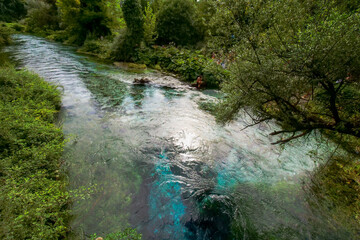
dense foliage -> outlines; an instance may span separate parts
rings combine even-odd
[[[32,0],[28,0],[26,5],[27,9],[27,15],[25,20],[28,33],[29,32],[41,34],[47,31],[53,31],[59,29],[59,18],[57,13],[57,9],[55,4],[44,1]]]
[[[80,1],[74,0],[58,0],[57,5],[60,11],[61,21],[62,28],[66,30],[67,37],[69,43],[74,43],[80,45],[84,43],[87,38],[97,38],[104,37],[112,33],[109,27],[111,19],[108,17],[105,3],[101,1],[89,0]]]
[[[123,33],[118,36],[114,43],[113,48],[111,55],[114,59],[125,61],[131,61],[135,53],[135,49],[138,48],[140,44],[143,39],[144,33],[144,29],[143,27],[144,23],[143,14],[141,9],[141,5],[139,0],[125,0],[122,5],[122,9],[127,28]]]
[[[140,62],[152,67],[159,68],[179,74],[183,80],[190,81],[196,80],[197,76],[202,75],[206,81],[207,87],[217,88],[223,80],[229,78],[229,72],[216,63],[211,59],[206,57],[199,51],[194,51],[183,49],[180,50],[172,45],[168,47],[164,47],[142,48],[138,49],[136,61]]]
[[[155,14],[152,9],[150,3],[148,3],[144,10],[144,16],[143,14],[144,20],[144,26],[143,24],[144,32],[144,40],[147,46],[150,46],[154,44],[158,36],[155,27],[156,29],[156,23],[157,19]]]
[[[278,141],[285,142],[305,135],[316,129],[324,129],[360,137],[360,114],[358,106],[360,105],[360,32],[358,31],[360,23],[360,14],[356,12],[344,12],[338,11],[335,2],[334,5],[320,1],[311,4],[306,1],[294,1],[290,3],[281,1],[272,2],[256,1],[249,3],[243,2],[248,5],[247,10],[243,15],[244,23],[237,19],[237,27],[238,35],[242,36],[239,43],[234,46],[237,56],[236,62],[233,66],[231,72],[231,78],[225,82],[223,89],[229,96],[223,103],[220,120],[232,119],[240,109],[251,108],[250,115],[256,123],[276,118],[284,130],[273,134],[293,132],[293,136]],[[280,9],[282,14],[277,14]]]
[[[26,13],[25,5],[23,1],[21,0],[0,0],[0,21],[5,21],[7,22],[17,20],[25,15]]]
[[[137,232],[135,229],[128,228],[121,232],[117,232],[106,235],[106,237],[102,239],[107,240],[140,240],[142,239],[142,235],[138,233]],[[98,235],[94,234],[91,239],[94,240],[98,239]]]
[[[63,149],[63,135],[60,129],[54,126],[54,116],[60,105],[60,95],[56,87],[50,85],[32,73],[25,71],[18,71],[11,67],[1,67],[0,72],[0,160],[0,212],[1,216],[0,227],[0,239],[63,239],[69,231],[68,227],[69,215],[68,206],[70,199],[66,188],[68,184],[59,170],[61,164],[60,160]]]
[[[163,44],[167,44],[172,42],[178,45],[192,45],[202,40],[204,35],[200,25],[200,20],[197,15],[196,8],[194,1],[190,0],[173,0],[171,1],[165,1],[160,9],[158,13],[157,20],[156,28],[158,33],[158,43]]]
[[[360,226],[360,181],[359,177],[360,171],[360,164],[356,161],[349,161],[354,157],[350,155],[337,155],[329,159],[327,164],[317,169],[313,175],[312,180],[312,184],[308,186],[311,193],[315,196],[317,201],[310,199],[311,202],[315,209],[323,209],[331,214],[332,219],[346,227],[349,231],[354,233],[354,235],[358,234]]]
[[[359,179],[360,95],[360,2],[350,0],[278,0],[274,1],[262,0],[126,0],[122,1],[66,0],[27,0],[27,14],[24,21],[27,31],[47,36],[51,39],[79,45],[80,50],[116,60],[140,62],[155,68],[177,73],[183,80],[192,81],[199,75],[203,75],[208,87],[221,87],[226,96],[218,107],[218,121],[227,122],[237,117],[240,110],[249,115],[255,124],[268,120],[275,119],[282,129],[272,134],[282,136],[276,143],[284,143],[319,130],[341,145],[350,155],[333,155],[326,165],[316,171],[310,191],[319,196],[320,202],[334,213],[339,222],[344,221],[340,212],[345,212],[355,223],[359,225]],[[37,91],[33,85],[26,85],[26,90],[19,91],[28,83],[15,83],[16,75],[33,82],[36,77],[26,72],[16,73],[12,68],[1,70],[1,94],[4,98],[1,103],[1,155],[5,160],[1,162],[0,178],[3,183],[1,201],[1,216],[10,219],[9,228],[14,238],[26,238],[32,226],[35,234],[42,232],[41,239],[54,234],[60,237],[64,236],[65,213],[67,197],[51,188],[50,184],[60,184],[57,188],[63,189],[64,183],[55,181],[56,162],[60,153],[61,133],[52,126],[54,104],[46,97],[39,103],[35,103]],[[0,21],[13,21],[26,14],[23,0],[0,0]],[[9,43],[9,31],[0,25],[0,45]],[[44,212],[38,203],[40,198],[44,198],[50,212]],[[214,112],[214,103],[202,103],[201,108]],[[10,105],[4,97],[17,96],[24,94]],[[21,200],[31,209],[21,214]],[[54,200],[58,202],[65,208],[53,209]],[[54,165],[46,166],[44,159],[52,159]],[[41,217],[32,210],[32,205],[39,209]],[[16,191],[23,192],[25,197],[20,198]],[[50,191],[55,197],[49,197],[44,191]],[[5,225],[1,225],[1,234],[5,234]],[[45,182],[39,187],[35,180]],[[25,144],[29,137],[32,145]],[[36,86],[43,89],[43,82]],[[33,133],[29,133],[30,127],[35,129]],[[29,166],[35,166],[32,173]],[[55,218],[54,211],[60,212]],[[46,138],[46,143],[39,143]],[[36,155],[35,150],[41,153]]]
[[[11,42],[10,35],[11,31],[6,26],[2,24],[0,24],[0,48],[5,45],[7,45]]]

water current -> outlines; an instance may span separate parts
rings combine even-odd
[[[88,188],[80,199],[75,199],[72,208],[74,215],[72,226],[78,233],[86,237],[94,233],[100,235],[121,230],[128,227],[135,228],[143,235],[143,239],[326,239],[345,239],[346,233],[334,227],[324,214],[314,209],[308,201],[309,197],[304,190],[302,183],[317,163],[312,160],[311,154],[328,152],[328,146],[314,137],[295,141],[285,146],[271,144],[276,138],[269,137],[269,133],[277,127],[273,124],[264,124],[242,130],[246,124],[246,118],[241,118],[225,126],[217,124],[213,116],[199,108],[199,102],[213,99],[219,94],[215,91],[198,91],[172,77],[150,70],[137,71],[118,68],[109,63],[100,62],[88,56],[77,54],[74,48],[27,35],[14,35],[15,44],[5,49],[18,64],[35,72],[51,83],[58,85],[63,94],[59,123],[68,138],[64,157],[72,189]],[[133,84],[134,78],[148,77],[153,82],[145,85]]]

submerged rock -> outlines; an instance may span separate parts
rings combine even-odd
[[[135,84],[146,84],[151,83],[151,80],[145,77],[139,79],[137,78],[135,78],[133,82]]]

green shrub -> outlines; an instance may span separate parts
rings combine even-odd
[[[10,37],[11,31],[9,28],[7,28],[5,24],[0,24],[0,49],[3,46],[8,45],[11,41]]]
[[[19,32],[24,32],[25,30],[25,25],[23,25],[19,23],[6,23],[5,26],[13,31],[14,33]]]
[[[2,67],[0,71],[0,181],[0,239],[64,239],[69,231],[68,226],[70,215],[68,208],[70,197],[67,191],[67,182],[59,169],[61,164],[60,159],[62,155],[64,140],[62,130],[54,126],[54,115],[60,107],[61,99],[56,87],[47,83],[34,74],[26,71],[18,71],[11,67]]]
[[[134,41],[132,37],[128,31],[125,31],[125,33],[118,35],[115,39],[113,44],[112,44],[110,56],[112,59],[122,61],[134,61],[134,57],[136,54],[136,48],[138,47]]]
[[[67,32],[64,30],[57,30],[59,31],[55,31],[48,35],[46,38],[50,40],[60,42],[64,42],[68,39]]]
[[[90,0],[85,1],[71,0],[56,0],[56,6],[58,7],[59,15],[61,19],[60,24],[62,28],[66,30],[65,35],[67,38],[66,43],[82,46],[86,39],[91,38],[96,39],[110,35],[111,33],[110,27],[113,23],[112,21],[113,19],[108,16],[108,12],[106,8],[106,1]]]
[[[102,239],[107,240],[140,240],[142,239],[142,235],[138,233],[137,232],[135,229],[128,228],[123,231],[109,234],[104,238]],[[95,233],[91,238],[91,240],[96,240],[99,236],[98,237]]]
[[[109,54],[112,44],[111,40],[107,38],[106,38],[102,40],[87,39],[84,43],[78,50],[78,52],[83,53],[88,53],[93,54],[99,57],[103,58],[107,58],[109,55]]]
[[[137,52],[136,61],[143,63],[152,67],[159,66],[163,69],[180,75],[184,80],[189,81],[195,81],[198,75],[203,75],[208,88],[215,88],[219,87],[222,81],[227,78],[229,74],[227,70],[216,64],[213,60],[206,57],[207,56],[202,55],[200,51],[193,51],[185,49],[179,49],[173,46],[167,47],[139,48]]]

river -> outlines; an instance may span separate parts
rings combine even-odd
[[[294,141],[285,146],[270,144],[277,139],[268,135],[276,126],[272,124],[263,124],[242,130],[246,124],[246,119],[241,118],[225,126],[217,124],[213,116],[199,108],[199,102],[212,99],[219,94],[215,91],[198,91],[170,76],[151,70],[131,70],[119,68],[87,56],[78,54],[73,47],[66,46],[29,35],[14,35],[14,45],[5,49],[18,64],[35,72],[51,83],[58,85],[63,94],[59,123],[67,137],[66,147],[63,158],[72,189],[86,188],[79,198],[74,197],[72,228],[84,238],[94,233],[100,236],[129,227],[135,228],[143,235],[143,239],[307,239],[350,239],[346,232],[339,229],[328,219],[326,213],[314,210],[302,183],[317,164],[311,157],[314,152],[325,154],[330,146],[314,137]],[[152,81],[149,85],[133,85],[134,78],[149,77]]]

